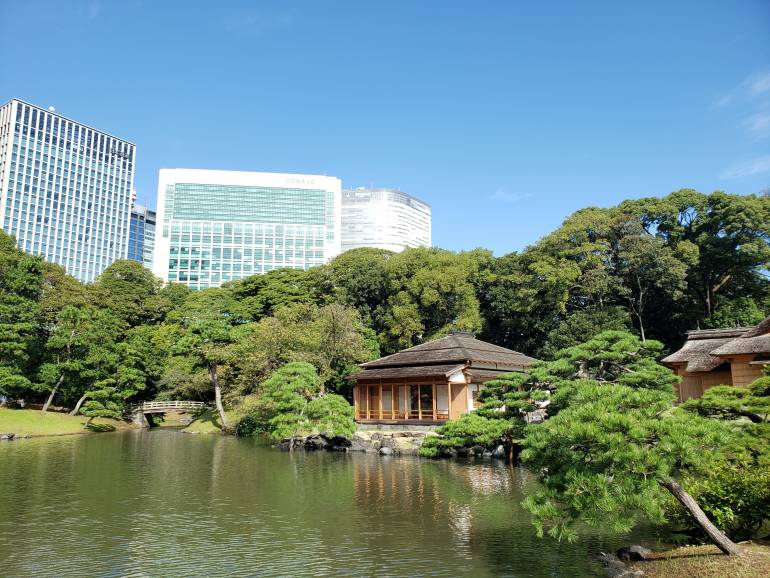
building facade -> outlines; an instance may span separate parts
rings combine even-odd
[[[426,203],[397,189],[379,188],[358,188],[342,190],[342,251],[363,247],[379,248],[399,252],[408,247],[431,246],[431,207]]]
[[[478,395],[484,383],[506,373],[524,371],[537,360],[521,353],[476,339],[472,333],[456,332],[445,337],[431,341],[361,365],[362,371],[352,375],[355,418],[358,423],[384,424],[414,424],[439,425],[451,419],[456,419],[478,407]]]
[[[154,273],[166,281],[183,283],[195,289],[218,286],[222,283],[281,268],[306,269],[326,262],[340,253],[340,206],[341,182],[338,178],[316,175],[185,169],[161,169],[159,179],[157,217],[158,223],[153,264]]]
[[[28,103],[15,99],[0,107],[0,223],[2,230],[15,236],[19,247],[28,253],[42,256],[46,260],[63,266],[68,273],[84,282],[91,282],[115,260],[125,258],[127,249],[131,195],[134,178],[136,148],[134,144]]]
[[[156,223],[156,212],[138,204],[134,204],[131,209],[129,235],[127,251],[127,258],[141,262],[147,269],[152,269]]]

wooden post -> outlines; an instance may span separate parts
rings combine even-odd
[[[421,393],[421,389],[423,386],[419,384],[415,385],[418,389],[417,401],[418,405],[418,420],[422,421],[422,412]]]
[[[398,384],[392,384],[392,417],[394,420],[398,418],[398,400],[399,388]]]
[[[382,415],[382,383],[380,379],[379,388],[379,395],[378,399],[379,405],[379,419],[381,420],[383,416]]]
[[[435,381],[434,377],[432,385],[432,405],[433,417],[433,421],[437,421],[437,390]]]

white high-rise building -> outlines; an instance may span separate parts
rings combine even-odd
[[[386,188],[359,188],[342,190],[342,251],[363,247],[380,248],[398,252],[410,247],[431,246],[431,209],[429,205],[413,196],[396,189]]]
[[[316,175],[185,169],[162,169],[159,176],[156,230],[153,265],[153,272],[166,281],[182,283],[196,289],[218,286],[222,283],[281,268],[307,268],[324,263],[340,253],[340,208],[341,182],[339,178]]]
[[[0,108],[0,229],[15,236],[19,247],[26,252],[41,256],[48,261],[62,265],[68,273],[84,282],[91,282],[114,261],[126,257],[130,208],[135,166],[136,145],[57,114],[52,109],[47,110],[14,98]]]

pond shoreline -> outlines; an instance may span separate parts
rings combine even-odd
[[[81,415],[71,416],[67,413],[50,411],[43,413],[37,409],[18,409],[0,408],[0,440],[11,441],[33,438],[55,437],[132,430],[137,428],[131,422],[104,418],[95,418],[89,423],[87,418]]]
[[[0,542],[11,540],[48,544],[32,557],[18,549],[5,558],[3,574],[19,576],[55,575],[67,578],[82,575],[85,563],[94,575],[245,575],[259,567],[264,575],[371,575],[373,568],[381,575],[492,576],[520,574],[536,577],[600,576],[601,568],[595,558],[599,551],[614,551],[624,544],[614,536],[587,529],[583,541],[570,546],[536,538],[528,515],[519,504],[538,482],[528,470],[496,460],[432,460],[407,455],[395,460],[364,452],[279,452],[250,437],[178,435],[177,428],[123,430],[123,435],[58,437],[32,443],[0,444],[0,484],[6,489],[0,497]],[[642,532],[624,539],[647,542],[653,535]]]

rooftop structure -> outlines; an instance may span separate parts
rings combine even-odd
[[[725,385],[746,386],[763,375],[765,365],[770,364],[770,316],[754,327],[696,330],[687,332],[687,339],[682,348],[663,359],[662,363],[672,368],[682,378],[677,387],[677,394],[680,401],[695,397],[701,397],[705,390],[716,385]]]
[[[478,393],[485,382],[505,373],[522,371],[538,360],[523,354],[476,339],[471,333],[456,332],[449,335],[361,365],[362,371],[352,376],[356,383],[354,387],[354,402],[357,421],[383,423],[423,423],[434,424],[459,417],[475,408]]]

